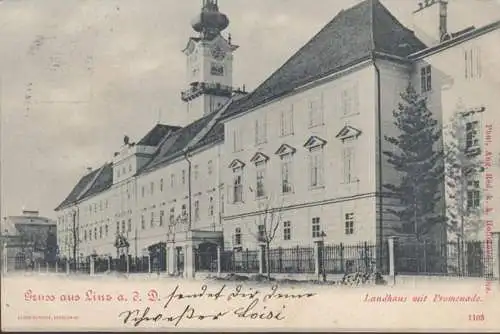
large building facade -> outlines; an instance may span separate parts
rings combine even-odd
[[[412,82],[419,93],[428,96],[429,106],[443,129],[460,106],[471,133],[464,134],[468,143],[483,157],[487,149],[483,146],[486,126],[499,127],[495,96],[500,87],[497,74],[500,64],[497,43],[500,39],[500,21],[477,28],[450,24],[453,5],[442,1],[427,1],[415,9],[415,29],[407,29],[377,0],[366,0],[341,12],[284,64],[257,88],[248,94],[232,87],[232,60],[238,47],[220,33],[229,25],[228,18],[219,11],[217,0],[207,0],[192,25],[198,36],[190,38],[184,52],[187,58],[187,86],[180,96],[186,103],[186,117],[181,126],[157,125],[136,144],[126,137],[122,146],[109,162],[84,176],[58,208],[58,235],[61,252],[70,257],[75,248],[82,257],[93,254],[119,256],[121,251],[137,256],[157,251],[167,254],[168,272],[183,271],[189,276],[193,271],[192,261],[195,250],[236,249],[256,249],[268,232],[274,232],[273,244],[281,246],[311,245],[320,238],[329,243],[384,242],[388,236],[396,235],[401,222],[387,212],[399,203],[385,194],[383,184],[398,182],[399,176],[381,152],[393,149],[384,139],[384,135],[397,135],[392,113],[400,100],[400,93]],[[482,208],[486,178],[482,175],[480,185],[473,182],[466,194],[468,206],[477,211]],[[493,163],[489,171],[498,177],[500,160],[498,142],[494,140],[488,147]],[[451,200],[444,195],[448,190],[443,182],[443,200],[437,207],[444,215]],[[453,237],[444,226],[434,232],[437,240]],[[485,238],[485,228],[483,223],[471,238]],[[439,147],[446,147],[446,135]],[[127,240],[122,248],[119,240]]]

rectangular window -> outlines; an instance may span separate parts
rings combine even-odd
[[[310,187],[318,187],[323,185],[323,148],[317,148],[311,151],[309,158],[310,166]]]
[[[421,68],[421,74],[420,72],[421,80],[421,89],[422,93],[428,92],[432,90],[432,82],[431,67],[432,66],[428,65],[426,66]]]
[[[85,229],[84,234],[84,239],[86,242],[87,238],[87,232]]]
[[[125,233],[126,231],[126,224],[124,219],[122,222],[122,233]]]
[[[256,174],[256,197],[259,198],[265,196],[265,162],[261,164],[263,165],[257,167]]]
[[[242,150],[242,130],[240,129],[233,129],[233,152],[237,152]]]
[[[186,181],[186,172],[183,168],[182,173],[182,178],[181,176],[182,184],[184,185]]]
[[[291,222],[289,221],[285,221],[283,224],[284,229],[283,230],[284,234],[283,236],[284,240],[291,240]]]
[[[109,229],[108,225],[105,225],[105,237],[108,237]]]
[[[99,238],[102,239],[103,237],[103,230],[101,225],[99,228]]]
[[[163,188],[164,184],[163,178],[161,178],[160,181],[160,192],[163,192]]]
[[[194,180],[197,180],[198,178],[198,165],[194,165],[193,170],[193,174]]]
[[[343,116],[347,116],[359,113],[359,101],[358,86],[356,83],[355,85],[345,89],[341,93],[341,108]]]
[[[309,114],[309,125],[310,127],[319,126],[323,124],[323,97],[321,94],[321,97],[316,99],[310,100],[308,104]]]
[[[97,227],[95,227],[94,230],[94,240],[97,240]]]
[[[163,226],[164,222],[164,211],[162,210],[160,211],[160,215],[159,219],[160,218],[159,222],[159,226]]]
[[[127,228],[128,232],[131,232],[132,228],[132,220],[130,219],[128,219],[128,230]]]
[[[471,177],[470,178],[467,183],[467,208],[468,210],[472,210],[479,209],[481,204],[480,191],[480,183],[479,179],[478,174],[476,174]]]
[[[141,215],[141,229],[144,230],[146,228],[145,219],[144,215]]]
[[[242,175],[240,174],[236,174],[233,178],[233,202],[235,203],[239,203],[243,201],[243,192]]]
[[[174,188],[175,184],[175,176],[176,175],[172,174],[170,176],[170,187],[173,188]]]
[[[212,160],[209,160],[207,164],[208,175],[212,175],[213,171],[213,164]]]
[[[282,110],[280,116],[280,132],[281,136],[287,136],[293,134],[294,130],[293,121],[293,105],[288,109]]]
[[[118,234],[120,230],[120,223],[118,220],[116,223],[116,233]]]
[[[258,226],[258,241],[265,241],[266,239],[265,226],[261,224],[259,225]]]
[[[312,237],[314,238],[316,238],[320,237],[321,233],[320,232],[320,219],[319,217],[316,217],[312,218]]]
[[[267,122],[265,114],[263,117],[256,120],[255,123],[255,144],[257,145],[265,143],[267,140]]]
[[[469,80],[482,78],[482,70],[481,51],[479,47],[474,47],[464,51],[465,69],[465,78]]]
[[[354,233],[354,213],[346,213],[345,216],[345,233],[346,235],[350,235]]]
[[[141,189],[141,196],[144,197],[145,197],[145,186],[142,186]]]
[[[170,214],[169,219],[170,225],[174,225],[175,223],[175,209],[173,206],[170,210]]]
[[[291,154],[286,154],[282,156],[281,157],[281,190],[283,194],[287,194],[292,192],[293,187],[292,186],[292,154],[290,153]]]
[[[92,229],[90,229],[89,231],[88,238],[89,236],[89,241],[92,241]]]
[[[350,183],[355,181],[354,172],[353,174],[354,156],[354,151],[352,147],[345,147],[343,150],[343,179],[346,184]]]
[[[150,182],[150,194],[153,195],[154,193],[154,182]]]
[[[209,215],[211,218],[214,214],[214,202],[213,197],[210,197],[209,200]]]
[[[241,245],[242,238],[241,237],[241,228],[235,228],[234,240],[234,244],[237,245]]]
[[[153,228],[154,226],[154,222],[155,216],[154,212],[151,212],[150,219],[150,227]]]
[[[475,148],[479,146],[479,122],[477,121],[472,121],[474,122],[470,122],[466,123],[466,150],[473,148]]]
[[[194,220],[197,221],[200,219],[199,201],[200,200],[195,200],[194,205]]]

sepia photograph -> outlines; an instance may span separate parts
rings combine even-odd
[[[188,0],[0,0],[0,217],[1,331],[293,331],[498,331],[500,302],[500,0]]]

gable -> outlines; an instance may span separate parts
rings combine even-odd
[[[347,125],[343,127],[335,137],[343,141],[347,139],[354,138],[356,138],[360,136],[362,132],[359,130],[349,125]]]
[[[245,165],[242,161],[238,159],[234,159],[229,165],[228,167],[232,169],[234,169],[243,168]]]
[[[269,159],[270,158],[266,155],[260,152],[258,152],[251,158],[253,159],[249,160],[255,164],[264,163],[262,162],[267,162]]]
[[[305,148],[310,149],[317,147],[322,147],[327,144],[326,140],[323,139],[317,136],[311,136],[306,142],[304,145]]]
[[[280,156],[288,154],[294,154],[296,151],[296,149],[287,144],[282,144],[279,149],[275,152],[275,154]]]

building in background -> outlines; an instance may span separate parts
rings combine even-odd
[[[17,268],[24,268],[34,262],[41,261],[50,263],[55,261],[58,252],[57,245],[57,229],[56,222],[52,219],[40,216],[38,211],[23,210],[21,215],[4,217],[1,223],[1,234],[3,256],[2,261],[7,259],[8,267]]]
[[[195,271],[194,253],[215,253],[218,247],[235,251],[258,248],[271,224],[277,224],[272,242],[275,247],[310,245],[316,242],[355,244],[363,241],[381,245],[390,236],[397,235],[395,227],[405,223],[398,220],[387,211],[398,205],[397,201],[384,195],[383,184],[398,182],[399,176],[381,152],[393,149],[384,139],[384,135],[397,136],[392,111],[397,108],[401,94],[410,82],[429,99],[429,107],[444,128],[459,103],[466,115],[482,115],[467,121],[476,130],[464,135],[479,155],[485,153],[481,132],[486,124],[499,125],[495,92],[499,88],[495,70],[499,68],[497,41],[500,33],[500,21],[478,27],[460,26],[453,16],[453,4],[438,0],[421,2],[414,12],[415,26],[412,30],[404,26],[377,0],[366,0],[340,13],[256,89],[248,94],[232,87],[232,60],[237,47],[222,31],[230,24],[227,16],[221,13],[216,0],[207,0],[192,25],[198,36],[190,38],[184,52],[187,58],[187,88],[180,95],[186,103],[185,117],[180,126],[158,124],[136,144],[125,136],[123,145],[110,162],[84,176],[58,208],[58,240],[63,254],[138,256],[145,254],[155,257],[171,272],[184,272],[188,277]],[[484,183],[473,183],[466,196],[474,207],[481,209]],[[433,232],[433,239],[443,242],[453,237],[444,226]],[[449,200],[444,196],[437,210],[444,214]],[[490,148],[494,157],[498,157],[499,147],[492,144]],[[492,170],[498,176],[498,160]],[[484,238],[484,232],[477,232],[475,238]],[[443,195],[448,190],[443,182]]]

